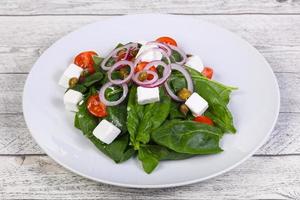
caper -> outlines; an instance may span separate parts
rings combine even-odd
[[[178,93],[178,97],[182,99],[182,100],[186,100],[191,96],[191,92],[186,88],[182,88]]]
[[[181,107],[179,108],[181,113],[185,115],[186,116],[189,111],[189,108],[185,105],[187,104],[183,104],[179,106]]]
[[[147,78],[147,74],[148,76],[147,72],[141,72],[138,77],[139,80],[141,81],[145,81]]]
[[[69,82],[69,87],[72,88],[78,83],[78,78],[74,77],[70,79]]]
[[[122,68],[119,70],[120,75],[124,80],[129,74],[128,70],[126,68]]]

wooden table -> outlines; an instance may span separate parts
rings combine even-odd
[[[170,0],[160,1],[152,0],[130,1],[96,0],[51,0],[47,1],[37,0],[0,0],[0,7],[0,179],[0,199],[118,199],[263,199],[300,199],[300,1],[296,0],[230,0],[226,1],[210,0]],[[181,187],[164,189],[129,189],[116,187],[94,182],[70,172],[57,164],[42,151],[32,139],[26,126],[22,113],[22,94],[23,86],[29,71],[33,64],[45,49],[62,36],[86,24],[117,15],[148,12],[161,13],[170,13],[180,15],[191,15],[196,18],[203,19],[229,29],[247,40],[264,55],[272,67],[279,82],[281,93],[281,106],[279,119],[270,139],[254,156],[235,169],[215,178],[196,184]]]

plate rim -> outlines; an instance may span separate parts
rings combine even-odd
[[[94,181],[110,185],[127,188],[166,188],[182,186],[200,182],[210,179],[225,173],[235,168],[250,158],[267,140],[274,129],[277,122],[280,110],[280,106],[281,102],[279,86],[278,81],[270,65],[262,54],[247,41],[240,36],[229,30],[220,26],[202,19],[196,19],[192,17],[188,16],[177,15],[169,14],[130,14],[124,15],[111,17],[93,22],[82,26],[74,30],[63,36],[50,45],[47,49],[43,51],[43,54],[50,48],[61,41],[66,37],[71,34],[89,26],[103,21],[111,20],[128,16],[133,17],[146,16],[150,17],[155,16],[167,17],[172,16],[185,18],[189,20],[193,20],[198,23],[200,22],[205,23],[220,29],[233,35],[238,39],[243,41],[247,46],[255,51],[259,55],[271,74],[275,84],[277,100],[276,111],[276,115],[272,124],[268,132],[262,140],[257,144],[255,148],[246,155],[240,160],[234,164],[218,172],[212,174],[208,176],[201,178],[197,178],[187,181],[181,181],[173,183],[161,184],[144,184],[140,185],[136,184],[122,183],[113,181],[109,181],[102,179],[93,177],[85,174],[68,166],[53,156],[51,152],[46,150],[40,142],[35,138],[35,134],[33,133],[33,129],[28,121],[29,117],[27,117],[28,113],[27,109],[24,102],[25,102],[26,91],[28,87],[28,83],[34,69],[40,57],[36,61],[30,70],[25,82],[23,90],[22,101],[22,107],[24,119],[31,136],[43,151],[53,160],[61,166],[70,171],[81,176]]]

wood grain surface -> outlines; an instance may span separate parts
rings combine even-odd
[[[0,0],[0,199],[217,199],[300,199],[300,77],[300,0],[228,0],[224,1],[212,0],[168,0],[164,1],[150,0],[129,0],[125,1],[97,0],[52,0],[48,1],[32,0]],[[270,64],[278,80],[281,93],[281,107],[278,121],[268,141],[255,155],[240,166],[233,170],[215,178],[200,183],[182,187],[150,190],[128,189],[97,183],[72,173],[58,165],[41,150],[31,137],[24,121],[22,110],[22,91],[28,73],[34,63],[42,53],[46,49],[58,39],[81,26],[118,15],[149,12],[156,13],[171,13],[181,15],[193,15],[194,18],[211,22],[232,31],[246,40],[260,51]]]

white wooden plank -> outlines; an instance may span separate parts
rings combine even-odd
[[[108,17],[88,16],[57,16],[55,17],[0,17],[0,73],[22,72],[28,72],[35,61],[45,49],[61,37],[70,32],[86,24],[107,18]],[[231,16],[193,16],[194,18],[206,20],[228,29],[234,32],[248,41],[258,49],[267,59],[275,72],[300,72],[300,36],[298,33],[300,29],[300,16],[265,16],[261,15]]]
[[[153,199],[205,199],[224,200],[245,199],[249,200],[260,199],[300,199],[300,173],[299,156],[275,157],[253,157],[235,169],[225,174],[201,183],[181,187],[161,189],[132,189],[116,187],[94,182],[74,174],[64,169],[47,157],[43,156],[9,157],[3,156],[0,159],[0,181],[1,185],[0,190],[0,199],[7,199],[94,199],[98,198],[103,199],[144,199],[148,200]]]
[[[0,74],[0,85],[2,86],[0,89],[0,113],[18,113],[22,112],[22,95],[23,87],[27,74]],[[281,95],[281,105],[280,112],[300,112],[300,95],[299,91],[300,79],[300,73],[276,73],[279,84]]]
[[[53,0],[49,1],[29,0],[2,0],[0,4],[0,14],[3,15],[58,15],[56,14],[64,15],[93,14],[95,15],[112,14],[143,13],[174,13],[197,14],[203,14],[212,13],[216,14],[225,13],[229,14],[252,13],[272,13],[276,14],[281,13],[299,13],[300,11],[299,5],[300,5],[299,1],[279,0],[252,0],[254,1],[240,0],[215,1],[205,0],[200,1],[194,0],[167,0],[163,1],[151,0],[139,0],[141,1],[129,0],[125,1],[119,0],[115,1],[111,0],[92,0],[88,1],[82,0]]]
[[[27,128],[23,118],[22,114],[2,114],[0,117],[0,155],[13,155],[36,154],[42,154],[44,153],[33,140]],[[300,119],[300,113],[280,113],[279,118],[274,130],[271,135],[268,141],[256,154],[259,155],[277,155],[296,154],[300,154],[300,131],[299,133],[300,125],[299,123]]]

